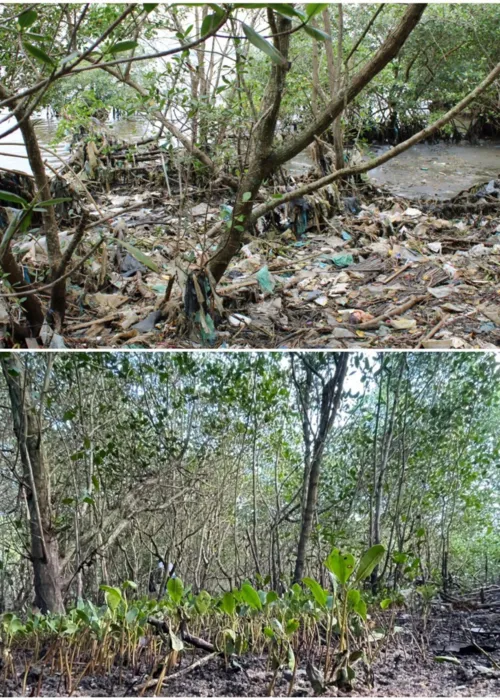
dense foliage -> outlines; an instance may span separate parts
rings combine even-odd
[[[139,595],[160,594],[167,580],[168,563],[194,592],[229,590],[247,580],[283,593],[290,585],[304,504],[305,419],[317,431],[321,398],[321,374],[330,374],[331,355],[131,355],[79,354],[22,358],[26,386],[41,421],[43,446],[48,472],[51,523],[58,545],[65,600],[101,599],[100,584],[118,586],[125,580],[135,581]],[[321,469],[317,505],[304,573],[327,585],[322,565],[333,546],[358,554],[379,541],[386,551],[372,583],[373,592],[385,598],[402,592],[412,584],[449,588],[482,584],[498,575],[500,548],[498,532],[498,367],[494,355],[478,354],[434,355],[397,353],[370,357],[351,355],[340,411],[327,439]],[[23,482],[5,382],[1,388],[1,588],[3,608],[21,610],[32,602],[28,509],[29,485]],[[305,414],[303,400],[308,367],[314,380],[307,386],[309,406]]]

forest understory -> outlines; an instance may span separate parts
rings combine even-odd
[[[33,660],[32,651],[14,650],[13,659],[17,677],[4,679],[1,690],[4,696],[79,696],[102,697],[152,696],[231,697],[281,696],[302,697],[322,695],[344,697],[370,696],[488,696],[500,694],[500,587],[492,586],[486,596],[490,604],[483,604],[483,609],[473,610],[474,605],[480,606],[478,591],[463,602],[447,603],[433,603],[425,613],[398,611],[394,613],[376,614],[370,624],[383,639],[369,642],[371,663],[355,664],[356,678],[346,687],[326,683],[322,689],[312,685],[307,667],[310,660],[317,669],[326,653],[324,639],[303,660],[300,648],[295,650],[296,667],[295,675],[283,665],[275,675],[269,654],[244,653],[230,656],[204,651],[191,646],[163,677],[163,663],[153,664],[140,660],[131,669],[125,654],[122,661],[118,657],[105,669],[88,670],[88,656],[79,661],[77,654],[71,665],[71,681],[68,667],[57,670],[57,662],[44,659]],[[146,649],[150,640],[146,637],[141,643]]]

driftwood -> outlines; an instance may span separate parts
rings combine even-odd
[[[216,649],[214,645],[189,633],[186,623],[183,619],[177,634],[183,641],[195,647],[209,652],[207,655],[178,671],[160,679],[156,678],[152,678],[138,685],[134,686],[134,691],[143,691],[154,686],[166,684],[170,680],[183,676],[204,665],[214,658],[223,653]],[[150,616],[147,621],[151,626],[155,628],[162,639],[166,640],[171,631],[170,626],[167,620],[159,620]]]
[[[180,677],[187,674],[196,669],[206,664],[213,658],[220,654],[216,651],[205,656],[186,667],[174,673],[164,677],[162,680],[161,685],[165,684],[169,681]],[[158,685],[158,679],[153,678],[142,684],[134,686],[134,691],[141,691]]]
[[[213,644],[193,635],[189,632],[185,621],[182,621],[177,635],[185,642],[195,647],[211,653],[220,653]],[[164,634],[170,634],[170,626],[167,621],[150,617],[148,619],[148,623],[160,632]]]

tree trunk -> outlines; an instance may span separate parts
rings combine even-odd
[[[64,613],[64,606],[61,585],[58,542],[51,520],[49,473],[44,453],[40,422],[32,397],[24,366],[18,355],[12,353],[6,356],[0,356],[0,361],[9,393],[14,429],[18,443],[23,473],[22,478],[24,485],[29,512],[30,524],[30,556],[33,567],[35,597],[34,604],[43,613],[51,612]]]
[[[337,66],[335,63],[332,42],[329,41],[325,42],[325,49],[327,60],[329,83],[330,98],[333,100],[340,89],[342,64],[343,30],[343,9],[341,3],[338,7],[339,11],[338,29],[337,52]],[[344,167],[343,138],[342,129],[341,114],[333,121],[333,134],[335,157],[335,167],[337,171]],[[329,7],[322,11],[324,30],[328,35],[332,36],[332,28],[329,11]]]
[[[298,583],[303,577],[307,546],[310,536],[317,502],[319,481],[322,462],[326,441],[333,425],[340,404],[347,367],[348,357],[346,353],[342,353],[337,356],[337,362],[334,376],[324,384],[322,392],[319,421],[319,427],[315,439],[307,483],[304,483],[304,488],[307,492],[306,506],[303,514],[295,565],[293,580]]]
[[[208,268],[215,281],[219,282],[232,259],[239,251],[244,234],[250,227],[253,206],[262,182],[286,162],[301,152],[329,127],[345,108],[398,53],[419,21],[425,9],[426,4],[414,4],[409,6],[398,26],[388,37],[370,61],[357,73],[346,87],[338,92],[316,119],[293,139],[277,149],[273,149],[274,136],[284,90],[288,66],[272,64],[270,79],[262,102],[261,115],[254,129],[252,144],[247,172],[241,181],[233,212],[231,225],[221,239],[214,255],[208,262]],[[269,22],[274,38],[274,46],[288,60],[290,21],[280,16],[275,17],[273,11],[268,9]]]

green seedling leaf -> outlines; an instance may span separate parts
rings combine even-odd
[[[351,609],[355,609],[361,598],[361,594],[359,590],[355,589],[350,589],[347,597],[349,605],[353,608]]]
[[[248,40],[258,49],[264,53],[276,64],[282,66],[287,66],[288,62],[274,46],[247,24],[242,23],[243,32]]]
[[[325,608],[327,604],[328,594],[317,581],[311,578],[307,577],[303,579],[303,583],[309,588],[319,606],[322,608]]]
[[[337,579],[341,584],[345,584],[353,573],[355,562],[354,556],[349,553],[342,554],[338,548],[334,548],[325,562],[325,565],[329,571],[333,573]]]
[[[391,605],[392,601],[392,599],[390,598],[386,598],[381,601],[380,604],[381,609],[386,609]]]
[[[130,244],[121,240],[116,241],[123,247],[137,260],[156,273],[160,272],[159,268],[156,264],[152,259]]]
[[[125,617],[126,621],[129,625],[133,623],[136,619],[139,613],[139,612],[138,608],[134,607],[127,611],[127,612]]]
[[[4,191],[0,191],[0,200],[9,202],[19,204],[25,207],[29,206],[28,202],[22,197],[18,195],[8,192]]]
[[[158,5],[159,4],[153,3],[154,4],[148,3],[147,4],[143,4],[143,7],[146,13],[148,13],[148,14],[154,10],[155,10]]]
[[[138,42],[133,40],[122,41],[117,43],[109,48],[109,53],[115,54],[118,53],[133,50],[138,46]]]
[[[122,587],[124,590],[128,588],[135,590],[137,590],[137,583],[131,580],[126,580],[122,585]]]
[[[270,591],[267,593],[266,600],[266,605],[269,605],[279,599],[278,594],[274,591]]]
[[[241,588],[241,596],[244,602],[248,605],[255,610],[262,610],[262,603],[259,596],[257,592],[249,583],[244,583]]]
[[[285,627],[285,633],[288,637],[292,635],[297,631],[300,626],[300,622],[296,619],[291,619],[286,622]]]
[[[37,19],[38,15],[36,11],[32,9],[30,9],[21,13],[21,14],[18,18],[18,23],[20,27],[24,29],[30,27]]]
[[[47,65],[54,68],[56,64],[52,58],[44,51],[38,47],[26,41],[22,43],[24,47],[27,52],[38,60]]]
[[[112,587],[105,585],[101,585],[100,588],[101,590],[105,591],[105,595],[106,603],[109,609],[113,612],[115,611],[122,600],[122,596],[121,592],[119,588]]]
[[[385,552],[385,546],[378,544],[373,546],[363,554],[357,568],[356,577],[356,581],[368,578],[381,560]]]
[[[181,579],[177,578],[169,578],[167,585],[167,590],[169,595],[171,599],[175,604],[180,604],[184,590],[183,583]]]
[[[230,616],[234,615],[236,604],[235,598],[231,592],[225,592],[222,598],[221,605],[223,610],[226,614]]]
[[[366,603],[363,599],[359,598],[361,599],[359,600],[354,608],[355,611],[365,622],[367,618],[367,607]]]
[[[211,602],[211,596],[207,591],[203,590],[195,597],[195,607],[199,614],[205,614],[209,609]]]
[[[242,196],[242,201],[245,202],[249,201],[251,199],[252,195],[252,193],[250,192],[244,192]]]

